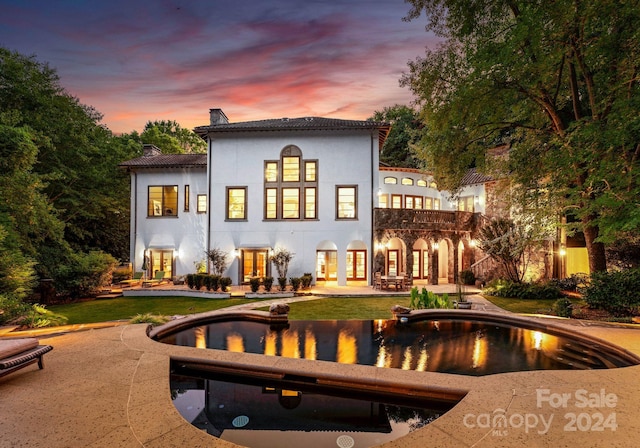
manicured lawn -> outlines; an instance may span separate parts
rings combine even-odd
[[[516,313],[533,314],[551,314],[551,312],[557,299],[545,300],[530,300],[485,296],[485,298],[500,308]],[[576,299],[571,301],[575,304],[584,303],[580,300]]]
[[[161,315],[185,315],[214,310],[240,304],[255,302],[255,300],[243,299],[210,299],[179,297],[142,297],[128,298],[122,297],[108,300],[97,300],[61,305],[53,305],[47,308],[56,313],[64,315],[68,318],[68,324],[105,322],[105,321],[129,319],[138,314],[150,313]]]
[[[113,320],[127,320],[138,314],[148,313],[168,316],[193,314],[256,301],[247,299],[210,299],[179,297],[147,297],[123,298],[90,301],[70,304],[50,306],[50,311],[67,316],[69,324],[102,322]],[[391,319],[391,309],[393,305],[409,306],[410,297],[335,297],[290,303],[290,320],[355,319]],[[493,303],[502,308],[515,313],[543,313],[548,314],[553,307],[555,300],[523,300],[494,297],[486,297]],[[267,310],[267,307],[257,309]]]
[[[388,319],[392,317],[390,309],[394,305],[409,306],[410,301],[410,297],[334,297],[308,301],[290,303],[289,320],[325,320],[329,319],[333,320],[358,319]]]

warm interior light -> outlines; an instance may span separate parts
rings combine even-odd
[[[440,243],[437,242],[433,243],[433,248],[434,250],[438,250],[439,248],[439,244]]]

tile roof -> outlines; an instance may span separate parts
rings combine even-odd
[[[159,154],[161,155],[147,156],[143,156],[123,162],[118,167],[129,169],[144,168],[167,168],[178,167],[182,168],[187,167],[199,167],[206,168],[207,162],[207,154]]]
[[[468,185],[479,184],[487,182],[493,180],[493,177],[479,173],[477,172],[475,168],[472,168],[464,175],[461,181],[461,185]]]
[[[391,127],[390,123],[382,122],[355,120],[348,120],[317,117],[302,117],[300,118],[284,118],[232,123],[224,123],[195,127],[194,132],[203,137],[209,133],[220,133],[244,131],[254,132],[261,131],[277,131],[281,130],[292,131],[321,130],[354,130],[358,129],[371,130],[378,130],[379,134],[380,147],[384,142]]]
[[[229,132],[241,130],[254,131],[289,130],[294,130],[359,129],[372,129],[389,128],[391,124],[384,122],[354,120],[347,120],[317,117],[303,117],[299,118],[284,118],[232,123],[225,123],[195,127],[195,132],[202,135],[208,132]]]

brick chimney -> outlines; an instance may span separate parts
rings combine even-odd
[[[152,144],[143,144],[143,157],[150,157],[162,154],[161,149]]]
[[[228,124],[229,122],[228,118],[227,117],[222,110],[223,109],[216,108],[212,108],[214,109],[210,109],[210,125],[213,126],[213,125]]]

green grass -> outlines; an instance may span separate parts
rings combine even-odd
[[[136,297],[128,298],[123,297],[109,300],[97,300],[61,305],[53,305],[47,308],[68,318],[68,324],[91,323],[103,322],[115,320],[127,320],[139,314],[174,315],[182,315],[198,313],[256,301],[252,299],[211,299],[180,297]]]
[[[551,312],[557,299],[541,300],[531,300],[508,298],[489,296],[483,296],[495,305],[501,308],[514,313],[533,314],[551,314]],[[574,303],[581,303],[580,299],[576,299],[571,301]]]
[[[51,311],[66,316],[69,324],[92,323],[116,320],[127,320],[139,314],[172,315],[184,315],[220,309],[235,305],[254,302],[258,300],[240,299],[210,299],[179,297],[142,297],[128,298],[122,297],[108,300],[96,300],[48,307]],[[393,305],[409,306],[410,298],[406,296],[398,297],[335,297],[291,303],[289,317],[292,320],[388,319],[392,316],[390,310]],[[497,306],[511,312],[528,314],[549,313],[556,300],[522,300],[487,296],[486,298]],[[267,306],[256,309],[268,310]]]
[[[391,307],[396,304],[403,306],[409,306],[410,301],[410,297],[338,297],[324,298],[308,301],[289,303],[290,309],[289,320],[316,320],[375,319],[387,319],[391,318]],[[265,310],[268,308],[257,308]]]

